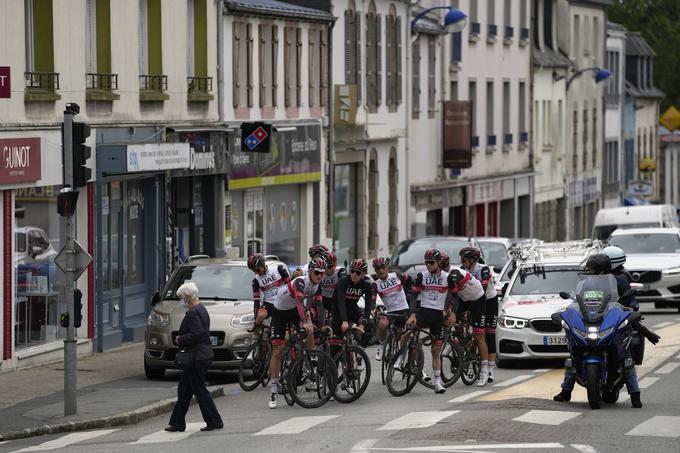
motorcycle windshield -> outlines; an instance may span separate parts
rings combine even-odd
[[[578,280],[576,290],[577,299],[584,309],[588,311],[602,312],[610,302],[616,302],[618,298],[617,281],[611,274],[601,275],[589,275],[581,274]]]

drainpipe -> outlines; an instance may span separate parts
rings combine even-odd
[[[218,114],[220,125],[225,121],[224,112],[224,22],[224,0],[217,0],[217,79],[218,103]]]
[[[419,5],[421,0],[416,0],[414,3],[408,2],[406,19],[403,25],[407,31],[404,35],[408,37],[405,52],[406,59],[404,72],[406,75],[406,92],[404,96],[405,102],[405,173],[405,196],[404,200],[406,205],[405,216],[407,232],[407,238],[412,236],[410,220],[411,199],[410,194],[410,175],[409,166],[410,146],[409,146],[411,123],[412,81],[411,48],[413,41],[411,29],[411,13],[413,8]]]

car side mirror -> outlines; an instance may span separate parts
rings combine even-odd
[[[561,291],[559,294],[559,296],[563,299],[567,300],[572,298],[570,294],[564,291]]]
[[[150,304],[152,307],[156,305],[161,300],[159,292],[157,290],[152,296]]]
[[[44,253],[44,249],[42,247],[38,246],[35,246],[31,247],[31,253],[33,257],[34,257],[43,253]]]

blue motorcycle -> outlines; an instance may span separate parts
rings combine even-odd
[[[614,403],[618,400],[619,392],[626,380],[627,372],[633,368],[634,362],[629,351],[633,327],[644,335],[650,334],[656,336],[654,343],[658,342],[658,337],[640,325],[641,314],[630,310],[617,303],[619,299],[616,280],[610,273],[605,275],[581,275],[577,284],[576,293],[574,297],[567,293],[559,293],[562,298],[576,300],[566,310],[552,315],[552,320],[563,327],[566,333],[571,358],[566,361],[566,366],[575,375],[577,383],[586,388],[589,405],[593,409],[600,409],[602,402]],[[631,295],[636,290],[630,290],[620,297]]]

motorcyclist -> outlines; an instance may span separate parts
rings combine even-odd
[[[608,254],[602,253],[598,253],[590,256],[585,265],[584,272],[589,275],[604,275],[612,273],[612,264]],[[626,371],[626,385],[631,401],[632,407],[637,408],[641,408],[640,389],[638,383],[637,376],[634,366]],[[574,387],[576,380],[576,375],[572,369],[566,368],[563,382],[561,385],[562,390],[552,398],[559,402],[568,402],[571,398],[571,393]],[[619,296],[623,296],[622,289],[623,285],[617,285]],[[630,289],[629,283],[627,288]]]
[[[629,273],[625,270],[624,265],[626,261],[626,256],[624,251],[620,248],[616,246],[606,246],[601,252],[610,258],[612,270],[612,274],[616,279],[618,292],[620,296],[629,291],[631,287],[630,283],[632,279]],[[618,302],[622,305],[635,311],[639,311],[639,304],[633,293],[627,296],[621,297]]]

